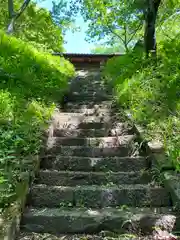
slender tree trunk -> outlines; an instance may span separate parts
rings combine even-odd
[[[127,34],[127,26],[125,22],[124,27],[124,47],[127,54],[129,51],[128,47]]]
[[[16,12],[14,12],[14,6],[13,1],[15,0],[8,0],[8,9],[10,20],[10,22],[7,29],[7,34],[9,34],[13,33],[14,29],[14,24],[15,22],[21,15],[26,9],[28,6],[31,0],[25,0],[23,4],[21,5],[20,9]]]
[[[14,5],[13,0],[8,0],[8,7],[9,17],[10,19],[13,18],[14,12]]]
[[[145,15],[145,31],[144,36],[145,48],[146,56],[148,57],[151,52],[152,54],[152,55],[156,57],[156,37],[155,33],[156,21],[158,11],[161,0],[147,0],[147,9]]]

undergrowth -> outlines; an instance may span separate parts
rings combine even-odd
[[[18,183],[27,175],[23,173],[33,170],[33,156],[38,154],[41,144],[43,131],[47,126],[48,122],[53,112],[57,102],[61,100],[62,96],[68,85],[68,80],[74,73],[74,68],[69,62],[62,58],[52,56],[47,53],[41,52],[24,42],[13,37],[8,36],[0,30],[0,207],[3,208],[7,206],[18,197],[16,189]]]
[[[180,171],[180,41],[176,39],[167,40],[158,43],[159,48],[158,57],[156,62],[152,59],[146,60],[143,55],[143,51],[135,51],[123,56],[114,58],[108,61],[104,70],[104,76],[106,76],[106,80],[114,89],[117,102],[126,110],[131,114],[133,119],[138,123],[142,125],[146,128],[149,139],[154,139],[163,141],[167,155],[167,159],[165,165],[170,163],[176,167],[177,171]]]

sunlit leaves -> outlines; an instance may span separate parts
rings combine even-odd
[[[23,41],[11,36],[7,36],[4,32],[0,31],[0,61],[1,67],[0,72],[1,74],[0,89],[0,192],[0,207],[6,207],[16,199],[18,194],[16,189],[18,182],[27,180],[26,172],[30,173],[34,166],[30,156],[38,154],[41,146],[43,130],[47,127],[47,123],[53,113],[55,106],[55,102],[59,101],[67,87],[67,82],[68,78],[73,76],[74,72],[74,68],[69,62],[62,58],[53,56],[52,55],[34,48],[30,45]]]
[[[58,26],[56,26],[52,18],[50,13],[45,9],[39,8],[35,3],[31,3],[21,16],[18,18],[15,24],[14,34],[13,35],[27,42],[29,42],[35,46],[41,48],[47,49],[60,52],[63,51],[63,46],[62,48],[63,42],[62,30],[63,29]],[[0,2],[0,9],[3,9],[0,13],[0,25],[1,29],[6,29],[9,22],[7,3],[8,2],[4,0]],[[23,0],[19,1],[15,0],[14,2],[15,4],[14,6],[15,10],[20,8],[22,1]]]
[[[158,41],[159,46],[158,57],[159,62],[157,62],[155,67],[151,59],[145,60],[140,53],[131,53],[108,61],[104,74],[109,82],[113,85],[116,92],[118,102],[126,109],[128,109],[136,122],[137,122],[144,126],[148,134],[148,138],[152,138],[163,142],[169,161],[164,163],[168,165],[172,164],[176,167],[176,171],[180,171],[180,136],[179,132],[180,126],[180,60],[180,39],[172,36],[172,40],[169,38],[164,38],[163,33],[161,32],[160,41]],[[172,24],[171,29],[172,33],[176,26]]]
[[[113,0],[115,1],[105,0],[107,1],[101,0],[81,0],[81,13],[86,21],[90,24],[88,24],[89,27],[87,32],[88,40],[98,42],[98,41],[107,43],[112,45],[117,44],[121,44],[127,52],[131,46],[133,41],[135,40],[142,29],[143,26],[142,21],[143,20],[142,15],[142,8],[136,6],[134,1],[121,1]]]
[[[74,8],[74,11],[71,10],[72,6],[67,2],[69,1],[63,0],[53,0],[52,2],[52,6],[51,15],[56,25],[60,27],[64,33],[67,29],[72,28],[73,28],[74,25],[73,24],[75,20],[76,12]]]

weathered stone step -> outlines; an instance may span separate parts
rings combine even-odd
[[[90,103],[94,105],[96,104],[100,104],[104,101],[112,101],[113,99],[112,95],[111,98],[103,98],[105,99],[101,98],[96,98],[96,97],[88,99],[84,99],[84,100],[81,98],[77,100],[70,98],[68,100],[69,103],[73,102],[74,103],[78,103],[82,105],[83,104],[89,104],[89,102],[92,102]]]
[[[95,86],[91,84],[87,85],[80,86],[82,87],[80,89],[78,85],[76,85],[72,86],[71,88],[71,92],[69,92],[70,96],[72,94],[76,94],[77,92],[78,96],[80,94],[87,94],[87,95],[91,94],[95,92],[97,94],[106,94],[110,93],[110,89],[106,88],[104,87],[106,86],[96,86],[95,84]]]
[[[110,95],[112,91],[109,90],[111,89],[106,89],[105,87],[89,85],[87,86],[88,85],[82,86],[80,89],[79,87],[75,85],[74,87],[73,85],[72,91],[68,93],[71,95],[71,94],[75,94],[77,93],[78,95],[82,94],[93,95],[94,93],[97,94],[101,95],[102,93],[102,95],[106,94]]]
[[[107,231],[102,231],[102,233],[96,234],[56,234],[42,233],[38,233],[32,232],[34,233],[25,232],[21,232],[18,237],[17,240],[150,240],[150,236],[149,238],[142,238],[144,237],[139,238],[139,237],[135,235],[125,234],[120,234],[114,233]],[[30,225],[29,226],[31,229]]]
[[[107,114],[109,109],[103,108],[97,109],[99,108],[93,107],[95,108],[85,108],[83,109],[87,112],[78,113],[80,112],[55,112],[53,115],[53,119],[56,121],[63,121],[60,119],[67,120],[65,121],[70,120],[83,121],[89,122],[90,121],[98,121],[103,119],[100,117],[105,117],[106,120],[107,116]],[[108,114],[110,115],[111,113]],[[108,117],[109,120],[109,115]]]
[[[55,143],[49,143],[49,144],[48,148],[44,149],[44,156],[48,154],[60,154],[64,156],[70,156],[89,157],[117,157],[115,156],[121,157],[125,157],[132,156],[134,152],[133,146],[134,145],[129,143],[118,146],[113,147],[113,146],[106,147],[102,146],[97,147],[85,146],[67,146],[55,145]]]
[[[90,76],[77,76],[72,82],[71,86],[73,86],[79,84],[79,86],[89,84],[87,83],[92,84],[103,85],[103,83],[102,83],[100,75],[92,76],[88,75]]]
[[[120,234],[107,231],[102,231],[102,233],[96,234],[57,234],[41,233],[37,233],[21,232],[17,239],[18,240],[152,240],[152,237],[150,236],[141,236],[141,237],[135,234],[128,234],[130,233]]]
[[[102,121],[84,121],[80,122],[72,121],[68,121],[66,122],[62,122],[62,124],[60,123],[58,127],[54,126],[54,129],[64,129],[64,131],[66,130],[73,129],[71,130],[76,129],[98,129],[105,128],[107,124],[106,122]]]
[[[41,159],[41,167],[45,169],[63,170],[80,171],[115,171],[113,172],[120,171],[139,171],[142,169],[147,169],[149,165],[150,165],[148,160],[146,158],[142,157],[105,157],[101,158],[85,157],[71,157],[59,155],[55,155],[50,155],[45,157]]]
[[[57,121],[75,121],[75,120],[79,122],[85,121],[86,122],[92,122],[103,120],[103,116],[105,121],[106,119],[106,121],[110,119],[110,115],[111,113],[108,114],[108,109],[101,109],[92,108],[88,109],[84,109],[87,111],[82,113],[76,112],[58,112],[53,115],[53,118]],[[97,111],[100,110],[99,112]]]
[[[103,128],[97,129],[99,128],[93,129],[80,129],[74,128],[76,129],[60,128],[55,128],[53,131],[53,136],[56,137],[67,137],[65,136],[72,137],[97,137],[114,136],[109,134],[113,134],[113,131],[108,131],[107,129]],[[129,132],[127,131],[124,133],[129,134]]]
[[[97,185],[107,185],[118,184],[116,185],[125,184],[146,184],[151,181],[151,177],[150,173],[146,172],[80,172],[66,171],[46,170],[40,170],[37,181],[38,184],[42,184],[60,186],[64,186]]]
[[[33,206],[42,207],[59,207],[60,205],[65,203],[81,207],[83,206],[88,207],[105,207],[125,205],[132,206],[155,206],[153,207],[170,206],[170,197],[164,188],[160,187],[152,187],[148,185],[139,184],[129,185],[110,186],[106,185],[102,186],[78,186],[74,187],[66,186],[50,186],[41,184],[37,184],[32,187],[29,200]]]
[[[153,227],[165,229],[164,223],[163,219],[171,219],[175,218],[176,229],[179,229],[179,223],[180,225],[179,217],[174,214],[171,209],[165,208],[125,208],[120,208],[89,209],[57,208],[37,208],[39,209],[34,208],[26,209],[22,221],[22,229],[27,232],[47,233],[54,234],[67,234],[84,233],[88,234],[98,233],[104,230],[113,232],[124,233],[128,232],[128,227],[133,226],[134,232],[138,234],[142,232],[152,231]],[[49,238],[49,240],[53,240],[53,238]]]
[[[85,102],[81,101],[83,102],[73,103],[70,102],[66,104],[66,109],[71,110],[69,111],[73,112],[71,111],[76,112],[79,110],[89,109],[93,108],[98,109],[111,109],[112,107],[112,101],[104,101],[100,103],[98,103],[91,101],[93,102],[87,101],[83,101]]]
[[[77,113],[73,107],[74,111],[72,112],[63,112],[59,114],[66,116],[65,115],[75,118],[73,117],[78,118],[79,118],[83,119],[84,117],[91,116],[97,117],[102,116],[110,115],[111,113],[110,109],[106,108],[100,108],[96,107],[92,108],[87,108],[84,106],[83,105],[81,106],[83,111],[79,112],[79,108],[78,110],[79,105],[75,104],[75,107],[77,107]],[[69,105],[71,106],[70,103]],[[60,117],[62,117],[61,115]]]
[[[82,103],[84,102],[80,103],[82,102],[78,103],[67,103],[66,107],[68,108],[68,107],[76,110],[77,109],[81,108],[82,109],[94,109],[98,110],[103,109],[101,110],[105,109],[107,110],[112,109],[112,101],[103,101],[102,103],[96,104],[95,104],[92,102]]]
[[[17,239],[18,240],[150,240],[151,238],[152,237],[146,238],[148,237],[141,237],[141,238],[135,235],[136,234],[132,235],[127,233],[128,234],[120,234],[104,231],[101,232],[103,233],[97,234],[58,234],[40,233],[35,233],[21,232]]]
[[[54,137],[50,138],[47,144],[49,149],[51,148],[55,148],[56,149],[62,146],[83,146],[102,147],[121,147],[121,145],[128,145],[132,143],[135,140],[136,136],[134,135],[125,135],[127,136],[112,137],[108,137],[86,138],[68,137]]]
[[[93,78],[92,77],[88,78],[87,77],[85,78],[81,77],[83,78],[79,77],[81,78],[78,77],[78,79],[74,80],[70,86],[71,89],[73,89],[73,87],[78,87],[76,88],[81,89],[81,87],[88,86],[92,86],[100,88],[102,88],[106,85],[103,83],[102,83],[100,79],[96,79],[96,80]]]
[[[98,234],[55,234],[57,235],[46,233],[32,233],[22,232],[18,238],[17,240],[154,240],[155,238],[151,236],[153,235],[151,234],[149,234],[145,236],[144,235],[142,236],[138,234],[132,234],[128,233],[120,234],[113,232],[106,231],[102,231],[102,233]],[[162,240],[166,240],[173,239],[169,237],[168,237],[165,239]],[[175,240],[175,239],[179,239],[177,238],[172,238]],[[158,238],[155,239],[159,240],[158,239]]]
[[[80,92],[79,94],[75,94],[75,92],[72,92],[72,93],[68,95],[68,101],[71,102],[77,102],[81,101],[79,102],[86,101],[94,101],[99,102],[109,100],[113,99],[112,98],[112,96],[107,94],[101,94],[97,92],[92,93],[88,93],[88,94]]]
[[[58,137],[102,137],[113,136],[128,135],[133,133],[132,129],[123,127],[121,128],[114,128],[110,129],[106,128],[86,129],[81,129],[73,128],[75,129],[67,128],[54,128],[53,131],[53,135],[51,136]]]
[[[66,129],[78,129],[76,128],[83,129],[97,129],[105,127],[111,120],[110,114],[96,114],[89,116],[84,113],[57,113],[53,115],[52,124],[53,128]]]

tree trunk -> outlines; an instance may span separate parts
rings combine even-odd
[[[13,18],[14,12],[14,5],[13,0],[8,0],[8,7],[9,17],[10,19]]]
[[[145,28],[144,39],[146,56],[149,57],[150,52],[153,56],[157,57],[156,56],[156,36],[155,34],[156,20],[159,6],[161,2],[161,0],[147,0],[147,7],[145,15]]]
[[[13,33],[14,29],[14,24],[17,19],[18,19],[28,6],[31,0],[25,0],[21,7],[20,8],[17,12],[14,12],[14,7],[13,0],[8,0],[8,9],[10,20],[10,22],[7,29],[7,34],[9,34]]]

